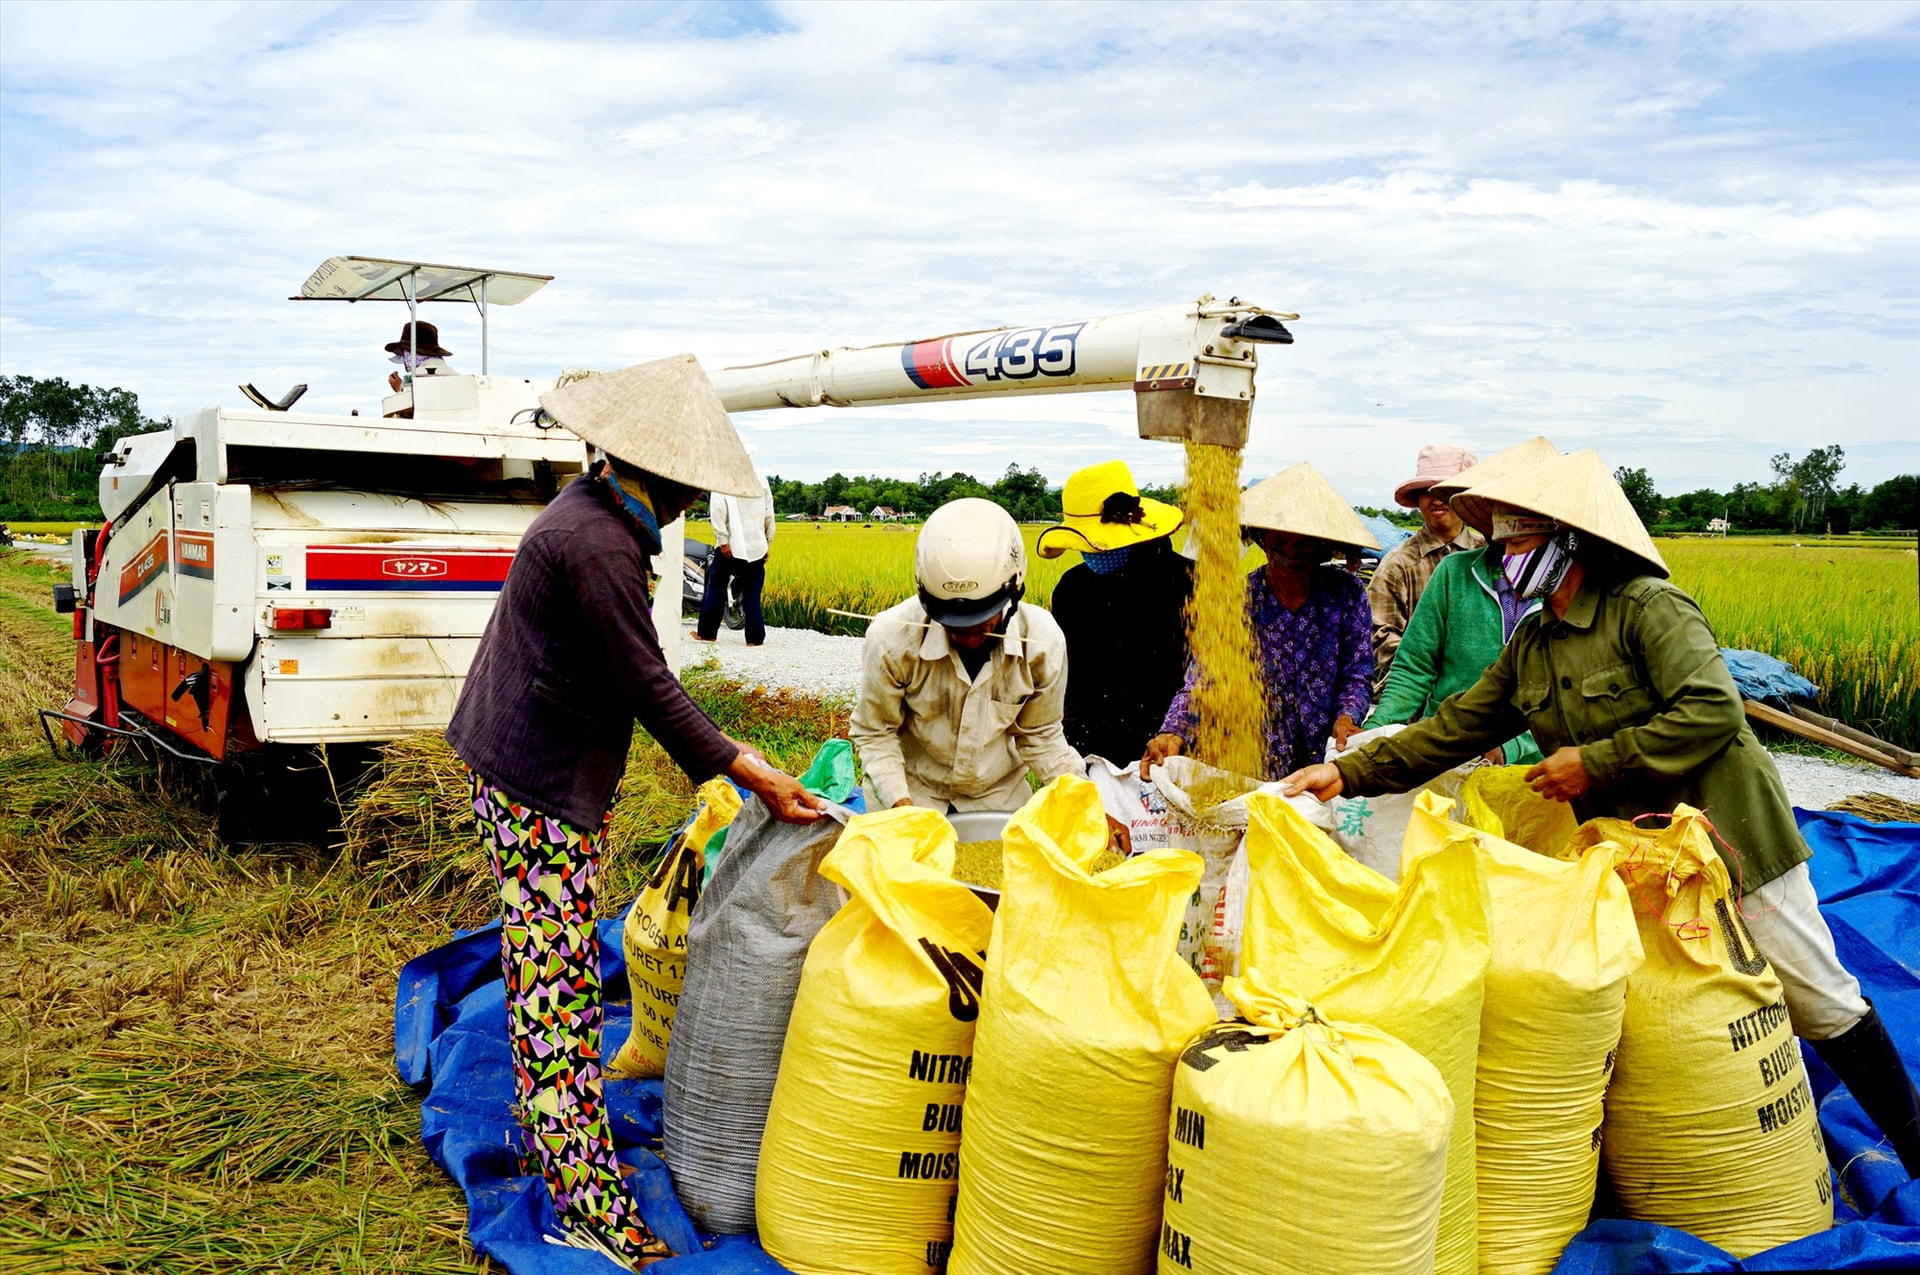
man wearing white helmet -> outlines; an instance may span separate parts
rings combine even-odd
[[[1065,636],[1046,610],[1022,602],[1027,558],[1018,527],[1007,511],[985,499],[963,498],[944,505],[927,518],[916,545],[917,595],[873,618],[865,640],[860,695],[849,732],[862,762],[875,808],[915,805],[936,809],[1014,811],[1030,797],[1026,776],[1030,769],[1044,781],[1085,771],[1081,757],[1065,740],[1063,722],[1067,669]]]

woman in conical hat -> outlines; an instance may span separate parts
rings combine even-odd
[[[1261,677],[1271,696],[1266,727],[1265,777],[1279,776],[1322,755],[1329,735],[1343,746],[1369,711],[1372,616],[1362,585],[1347,571],[1324,564],[1346,548],[1378,548],[1377,541],[1328,481],[1304,461],[1257,484],[1242,496],[1241,523],[1266,553],[1267,562],[1248,576],[1248,619],[1256,634]],[[1160,761],[1188,749],[1199,727],[1192,696],[1202,670],[1190,664],[1183,687],[1173,700],[1141,763],[1144,776]]]
[[[1366,729],[1409,722],[1431,715],[1443,700],[1477,682],[1524,617],[1540,607],[1538,600],[1519,600],[1502,571],[1499,547],[1484,545],[1446,555],[1437,565],[1409,619]],[[1478,485],[1559,457],[1561,453],[1546,439],[1538,436],[1435,483],[1427,494],[1452,506],[1461,494]],[[1524,733],[1486,754],[1495,763],[1532,764],[1542,759],[1530,733]],[[1474,527],[1485,536],[1488,526]]]
[[[600,967],[596,928],[595,870],[637,719],[696,784],[723,773],[761,798],[779,820],[806,822],[822,815],[799,782],[771,768],[755,748],[727,737],[687,695],[663,656],[652,622],[648,563],[660,550],[659,526],[679,517],[703,490],[752,495],[760,483],[720,400],[693,357],[682,355],[566,384],[542,397],[543,409],[587,444],[593,464],[537,517],[523,536],[446,733],[469,772],[478,830],[501,888],[502,954],[516,1093],[532,1149],[570,1242],[606,1254],[629,1268],[668,1251],[653,1238],[622,1181],[602,1093]]]
[[[1048,607],[1065,636],[1070,673],[1066,689],[1064,726],[1067,740],[1076,750],[1123,765],[1139,754],[1159,726],[1168,703],[1181,686],[1188,660],[1183,612],[1192,591],[1192,564],[1174,549],[1171,537],[1184,523],[1180,508],[1141,495],[1125,462],[1112,459],[1075,472],[1062,487],[1062,523],[1041,531],[1036,547],[1043,558],[1078,550],[1082,559],[1057,582]]]
[[[1730,875],[1747,899],[1741,910],[1756,943],[1780,974],[1793,1027],[1846,1083],[1892,1143],[1910,1175],[1920,1172],[1920,1106],[1885,1027],[1838,959],[1805,865],[1812,854],[1799,832],[1776,767],[1747,724],[1740,696],[1705,617],[1691,598],[1666,580],[1666,565],[1611,473],[1594,451],[1582,451],[1478,484],[1453,500],[1469,521],[1482,521],[1503,548],[1502,568],[1520,599],[1542,601],[1474,685],[1442,702],[1433,716],[1327,764],[1309,766],[1287,777],[1287,793],[1311,792],[1320,799],[1406,791],[1529,728],[1546,757],[1526,774],[1540,796],[1571,803],[1578,819],[1666,814],[1682,803],[1710,812]]]

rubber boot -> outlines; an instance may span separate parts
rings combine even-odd
[[[1809,1041],[1818,1055],[1845,1085],[1892,1146],[1910,1178],[1920,1176],[1920,1098],[1879,1015],[1869,1002],[1869,1012],[1854,1026],[1835,1039]]]

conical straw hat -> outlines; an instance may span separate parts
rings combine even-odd
[[[1449,501],[1455,513],[1482,535],[1490,534],[1490,519],[1482,503],[1472,498],[1472,490],[1482,483],[1498,480],[1545,462],[1558,459],[1562,453],[1544,436],[1537,436],[1514,447],[1502,451],[1446,480],[1436,483],[1431,489],[1436,496]]]
[[[712,385],[692,354],[681,354],[570,382],[541,396],[541,405],[561,426],[626,463],[696,489],[744,497],[760,495],[761,485],[744,445]]]
[[[1321,539],[1338,545],[1379,549],[1377,540],[1323,475],[1307,462],[1300,462],[1258,483],[1242,495],[1242,526],[1278,531]]]
[[[1474,486],[1469,498],[1481,506],[1504,505],[1552,519],[1562,526],[1572,528],[1642,560],[1653,573],[1664,578],[1671,574],[1637,514],[1597,452],[1588,448]]]

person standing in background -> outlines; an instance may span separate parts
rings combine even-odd
[[[762,608],[766,561],[776,529],[773,498],[764,478],[758,476],[760,494],[744,498],[717,492],[710,494],[710,518],[715,538],[715,553],[709,558],[702,603],[696,629],[690,636],[701,642],[715,642],[726,608],[731,580],[740,581],[745,622],[745,637],[747,646],[762,646],[767,638]]]
[[[1511,637],[1522,619],[1539,608],[1539,600],[1520,600],[1502,570],[1501,544],[1494,543],[1441,557],[1410,618],[1366,729],[1431,717],[1443,700],[1474,685]],[[1559,457],[1559,451],[1544,437],[1537,437],[1498,454],[1432,487],[1431,495],[1448,502],[1482,483],[1495,481]],[[1530,731],[1485,754],[1495,764],[1532,764],[1542,759]],[[1491,522],[1477,522],[1479,505],[1461,500],[1453,506],[1462,519],[1484,535],[1491,535]]]
[[[1126,463],[1114,459],[1075,472],[1062,487],[1062,523],[1041,531],[1036,548],[1043,558],[1078,549],[1083,559],[1057,582],[1049,608],[1065,637],[1071,675],[1066,684],[1064,725],[1068,744],[1083,754],[1095,754],[1121,766],[1139,754],[1158,727],[1169,702],[1182,685],[1188,660],[1184,611],[1192,591],[1192,564],[1174,549],[1170,538],[1184,521],[1178,507],[1141,497]]]
[[[1376,698],[1382,690],[1403,635],[1421,595],[1441,561],[1454,552],[1477,547],[1483,543],[1433,490],[1435,485],[1473,466],[1478,460],[1471,451],[1442,442],[1421,448],[1415,475],[1398,486],[1394,500],[1403,507],[1419,509],[1422,528],[1383,557],[1367,589],[1373,620],[1372,639],[1375,663],[1372,682]]]

